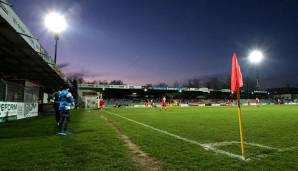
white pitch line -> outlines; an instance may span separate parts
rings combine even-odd
[[[282,152],[293,151],[298,149],[298,147],[293,146],[293,147],[284,148],[279,150],[279,152]]]
[[[278,150],[278,151],[282,149],[277,148],[264,145],[253,143],[244,143],[248,145],[264,148],[267,149]]]
[[[217,146],[222,146],[235,144],[239,144],[241,142],[235,141],[223,141],[225,142],[221,142],[206,144],[208,145],[216,147]],[[278,148],[277,148],[264,145],[255,143],[251,143],[245,142],[243,143],[247,145],[259,147],[267,149],[278,150],[276,151],[283,150]]]
[[[223,141],[223,142],[209,143],[204,145],[209,145],[215,147],[220,146],[233,145],[231,144],[240,143],[236,141]]]
[[[149,125],[142,123],[126,117],[122,116],[118,114],[106,111],[105,112],[109,114],[114,115],[123,119],[125,119],[134,123],[138,124],[156,131],[167,135],[183,141],[203,147],[203,149],[208,150],[210,150],[216,153],[221,154],[244,161],[249,161],[249,159],[243,159],[241,155],[237,155],[223,150],[217,149],[216,148],[211,146],[211,145],[206,144],[202,144],[196,141],[185,138],[175,134],[169,132],[164,130],[159,129]]]

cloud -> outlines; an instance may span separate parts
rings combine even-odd
[[[145,76],[144,75],[136,74],[130,74],[128,75],[124,75],[123,78],[130,79],[144,79]]]
[[[103,77],[107,77],[113,74],[109,73],[110,72],[101,72],[99,73],[83,69],[79,71],[74,71],[65,73],[66,76],[69,77],[75,76],[84,78],[85,79],[93,79],[95,80]]]

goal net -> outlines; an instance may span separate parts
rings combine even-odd
[[[86,96],[84,97],[85,99],[85,109],[97,109],[98,107],[99,97],[97,96]]]

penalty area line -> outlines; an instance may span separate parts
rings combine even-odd
[[[106,111],[105,112],[107,113],[129,121],[134,123],[151,129],[164,134],[175,138],[189,143],[197,145],[202,147],[203,149],[212,151],[216,153],[228,156],[232,158],[235,158],[243,161],[247,161],[251,160],[249,158],[245,159],[243,159],[241,155],[234,154],[223,150],[218,149],[209,144],[202,144],[196,141],[183,137],[180,136],[169,132],[161,129],[156,128],[152,126],[142,123],[126,117],[120,115],[112,112]]]

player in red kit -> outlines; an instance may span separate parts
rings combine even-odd
[[[173,98],[171,98],[170,101],[170,106],[174,106],[174,102],[175,103]]]
[[[251,101],[249,100],[251,99],[247,99],[247,106],[250,106]]]
[[[260,104],[260,99],[258,98],[256,98],[256,105],[259,106]]]
[[[104,101],[101,97],[99,100],[99,106],[100,110],[103,110],[104,106]]]
[[[161,107],[160,111],[163,109],[167,110],[166,109],[166,98],[165,95],[162,99],[161,103]]]
[[[281,105],[281,99],[278,98],[277,100],[277,104],[280,105]]]

